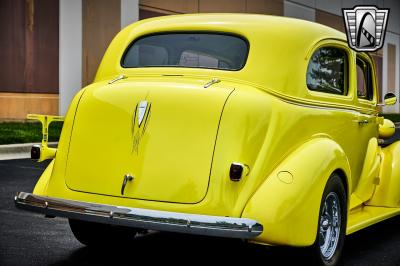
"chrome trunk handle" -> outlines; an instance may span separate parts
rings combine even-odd
[[[121,195],[125,194],[124,193],[125,187],[128,181],[131,181],[135,178],[132,175],[128,174],[127,173],[124,177],[124,178],[121,189]]]

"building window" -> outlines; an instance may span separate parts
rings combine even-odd
[[[347,95],[347,53],[342,49],[334,47],[323,47],[314,52],[308,65],[306,77],[307,86],[310,90],[333,94]]]

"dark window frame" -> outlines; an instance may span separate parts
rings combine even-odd
[[[362,69],[363,71],[364,82],[366,87],[366,95],[359,95],[358,93],[358,82],[357,84],[357,98],[369,101],[373,101],[374,99],[374,93],[373,74],[373,70],[371,62],[363,56],[357,55],[356,58],[356,69],[359,65],[360,61],[363,65]],[[358,81],[358,76],[356,76],[356,77],[357,83]],[[356,70],[356,75],[358,75],[357,72]]]
[[[250,51],[250,43],[247,38],[242,35],[235,33],[231,32],[209,31],[201,31],[203,30],[195,31],[181,31],[168,31],[156,32],[148,34],[142,35],[132,40],[126,48],[120,59],[120,66],[125,69],[148,68],[158,68],[156,67],[165,68],[179,68],[200,69],[206,69],[224,71],[240,71],[246,66]],[[163,35],[167,35],[170,34],[210,34],[228,36],[239,38],[246,44],[247,51],[245,56],[243,59],[243,64],[241,68],[235,69],[225,69],[205,67],[195,67],[173,66],[150,66],[132,67],[128,67],[124,65],[124,60],[127,54],[133,45],[138,41],[144,38],[151,36]]]
[[[350,62],[349,58],[351,58],[346,48],[332,44],[333,45],[326,45],[317,47],[312,53],[308,62],[306,70],[306,85],[309,91],[313,92],[322,93],[329,95],[342,96],[348,96],[350,91],[349,84],[349,76]],[[312,60],[315,54],[321,50],[322,49],[335,49],[339,50],[343,53],[344,57],[344,73],[343,77],[344,81],[343,88],[343,92],[341,93],[335,93],[331,91],[327,91],[319,90],[312,88],[309,85],[308,78],[309,68]]]

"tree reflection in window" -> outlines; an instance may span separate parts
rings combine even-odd
[[[325,47],[317,50],[313,55],[310,61],[308,66],[306,79],[307,81],[307,85],[310,90],[343,95],[347,94],[346,82],[346,78],[347,56],[345,51],[341,49],[332,47]]]

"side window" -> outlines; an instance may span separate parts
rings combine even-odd
[[[357,57],[356,61],[357,69],[357,92],[358,98],[360,98],[368,100],[372,100],[373,98],[373,89],[372,70],[371,66],[367,61],[362,59],[362,58]]]
[[[347,53],[342,49],[334,47],[323,47],[315,51],[310,60],[308,65],[306,77],[307,86],[309,90],[342,95],[347,95],[347,79],[348,81],[347,72],[348,66]]]

